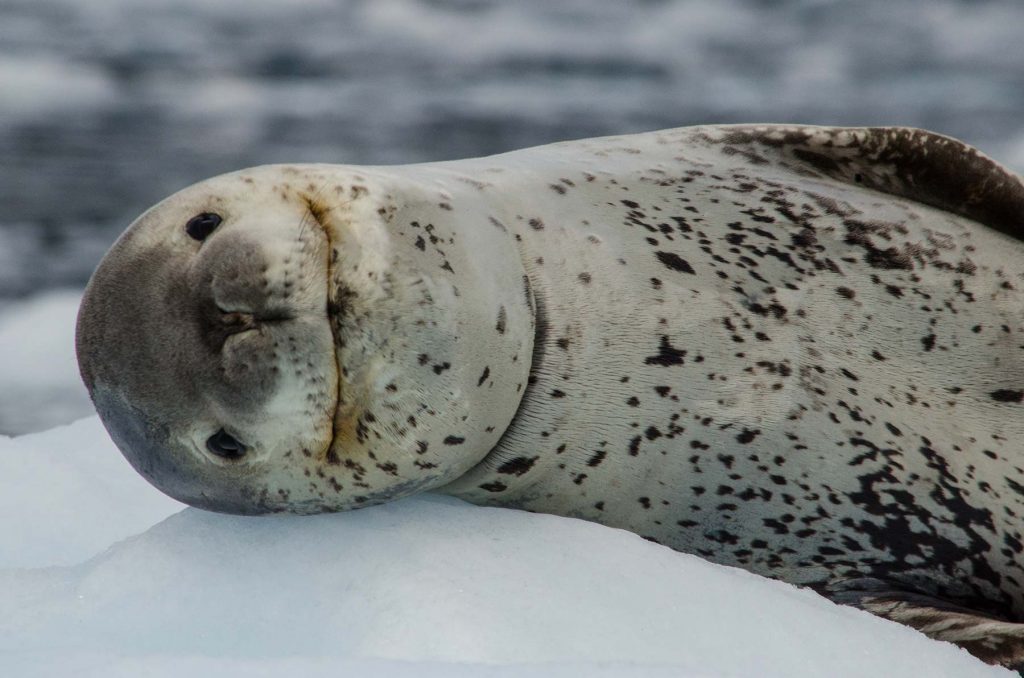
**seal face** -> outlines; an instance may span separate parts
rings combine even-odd
[[[154,485],[179,500],[208,509],[238,513],[335,511],[382,501],[446,483],[476,463],[493,447],[515,412],[527,379],[533,332],[518,259],[507,258],[511,272],[487,262],[504,242],[476,243],[480,236],[463,236],[433,217],[418,184],[408,182],[401,197],[392,197],[388,179],[325,168],[259,168],[211,180],[176,194],[142,216],[113,247],[92,279],[79,314],[78,349],[83,376],[105,425],[128,459]],[[501,289],[500,280],[465,286],[453,272],[478,277],[484,267],[517,281],[512,290]],[[464,340],[472,327],[505,325],[484,343]]]
[[[78,345],[83,377],[115,442],[144,476],[174,497],[214,510],[247,513],[349,509],[433,488],[477,502],[573,516],[624,528],[673,548],[798,584],[963,645],[989,662],[1024,661],[1024,577],[1019,513],[1024,512],[1022,318],[1024,189],[1019,178],[957,141],[918,130],[729,126],[692,128],[559,144],[482,159],[403,167],[271,166],[219,177],[186,189],[143,215],[115,245],[90,282],[79,318]]]

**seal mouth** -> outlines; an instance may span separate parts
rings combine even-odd
[[[330,227],[326,220],[330,207],[318,201],[318,196],[323,192],[322,188],[311,195],[304,195],[303,200],[311,221],[323,233],[326,243],[325,266],[325,300],[324,317],[327,321],[332,338],[332,357],[336,379],[336,387],[334,404],[329,413],[331,420],[331,435],[319,456],[324,459],[329,455],[338,436],[338,420],[336,415],[338,404],[341,399],[342,377],[343,372],[338,349],[340,345],[339,341],[338,324],[342,309],[336,298],[336,288],[334,284],[334,275],[336,252]]]

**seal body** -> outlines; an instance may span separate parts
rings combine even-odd
[[[124,236],[93,279],[80,317],[79,350],[83,375],[116,442],[157,487],[200,506],[237,512],[339,510],[433,488],[471,501],[582,518],[629,530],[675,549],[794,583],[959,642],[989,661],[1012,663],[1024,657],[1018,618],[1024,614],[1023,513],[1024,273],[1024,188],[1018,178],[960,142],[916,130],[742,126],[693,128],[559,144],[487,158],[407,167],[279,166],[249,170],[196,185],[150,211]],[[199,267],[206,249],[209,263],[179,303],[207,308],[192,323],[209,354],[201,361],[185,353],[154,370],[171,387],[156,389],[138,376],[169,343],[156,326],[181,270]],[[158,275],[135,318],[125,319],[115,300],[147,273],[137,260],[155,247],[173,268]],[[227,211],[229,225],[196,248],[179,234],[191,212]],[[231,312],[251,323],[248,341],[267,341],[236,367],[221,335]],[[199,442],[219,426],[241,440],[249,454],[228,462],[208,456]],[[296,311],[289,300],[270,312],[267,292],[297,275],[308,288]],[[273,204],[282,227],[250,226],[256,200]],[[222,385],[237,372],[259,374],[249,395]],[[169,401],[189,391],[188,407]]]

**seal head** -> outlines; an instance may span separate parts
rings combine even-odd
[[[388,500],[448,482],[484,457],[514,415],[530,363],[510,358],[528,354],[532,337],[528,305],[519,290],[507,300],[486,281],[475,286],[474,243],[450,243],[445,269],[392,232],[397,226],[443,232],[444,225],[399,223],[403,206],[387,199],[388,186],[333,168],[276,166],[214,178],[172,196],[140,217],[115,244],[92,278],[79,312],[77,347],[82,375],[101,417],[116,444],[141,475],[170,496],[199,507],[232,513],[313,512],[350,508]],[[490,325],[503,312],[511,331],[476,344],[464,336],[467,327]],[[464,395],[479,383],[487,392],[472,400]],[[416,202],[416,188],[404,187],[403,196]]]

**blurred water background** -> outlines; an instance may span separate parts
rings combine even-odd
[[[0,328],[16,314],[20,333],[31,337],[30,300],[55,289],[79,289],[114,238],[139,212],[168,194],[205,177],[255,164],[298,161],[387,164],[476,156],[559,140],[704,123],[781,122],[845,125],[913,125],[963,138],[1017,170],[1024,169],[1024,2],[1017,0],[297,0],[0,0]],[[53,421],[46,408],[68,416],[49,395],[38,402],[25,394],[34,380],[32,362],[0,338],[0,433],[33,429]],[[39,346],[33,359],[46,362],[48,347]]]

